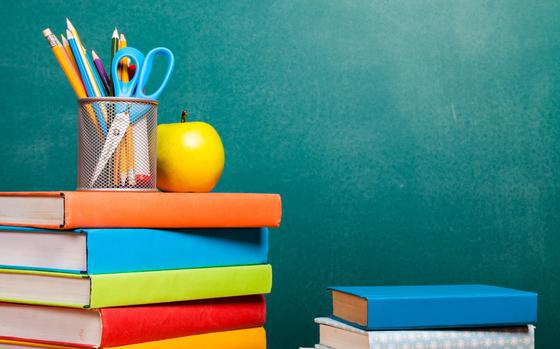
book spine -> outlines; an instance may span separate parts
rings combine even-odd
[[[181,337],[213,332],[226,331],[264,326],[265,320],[265,301],[263,295],[237,297],[156,305],[113,308],[100,309],[103,328],[101,347],[109,347]]]
[[[228,297],[247,295],[266,294],[270,292],[272,285],[272,270],[270,265],[261,265],[188,269],[133,273],[105,274],[91,275],[91,295],[90,308],[99,308],[156,303]]]
[[[216,229],[190,229],[174,230],[140,229],[89,229],[85,230],[87,238],[87,265],[89,274],[101,274],[195,268],[263,264],[267,262],[268,252],[268,228]]]

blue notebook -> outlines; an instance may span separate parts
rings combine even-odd
[[[267,263],[268,247],[268,228],[216,229],[187,229],[175,230],[153,229],[79,229],[71,231],[64,231],[0,226],[0,268],[10,268],[95,274],[115,273],[226,266],[262,264]]]
[[[340,320],[365,330],[386,330],[463,327],[509,326],[535,324],[537,317],[537,293],[484,285],[436,285],[434,286],[369,286],[347,287],[331,287],[333,299],[333,318]]]

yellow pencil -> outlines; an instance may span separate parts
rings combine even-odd
[[[119,73],[120,77],[123,82],[129,82],[128,70],[129,60],[128,58],[123,58],[119,64]],[[121,33],[120,36],[118,44],[119,44],[119,50],[123,48],[127,47],[127,42],[125,37],[123,33]]]
[[[122,169],[126,173],[121,173],[121,184],[123,181],[123,177],[126,177],[128,181],[128,184],[134,186],[135,184],[134,161],[134,156],[133,141],[132,128],[129,126],[126,133],[124,141],[125,141],[125,146],[121,147],[121,161],[124,162]],[[129,58],[123,58],[119,65],[120,70],[118,75],[123,83],[129,82],[128,68],[129,62]],[[121,33],[118,41],[119,49],[125,48],[127,46],[127,42],[125,37],[123,33]]]
[[[52,51],[71,85],[78,98],[83,98],[87,97],[87,95],[80,78],[77,72],[73,67],[62,46],[56,37],[48,27],[47,29],[43,30],[43,34],[50,46]]]
[[[70,46],[66,38],[63,34],[61,34],[62,44],[63,47],[75,70],[75,71],[79,72],[79,69],[76,62]]]
[[[68,18],[66,18],[67,25],[68,29],[73,35],[76,41],[81,56],[90,82],[94,91],[95,97],[101,97],[101,93],[99,87],[96,82],[92,69],[96,68],[91,67],[87,58],[86,57],[86,52],[84,47],[79,37],[78,33]]]

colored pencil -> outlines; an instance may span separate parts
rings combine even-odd
[[[120,63],[119,67],[120,77],[121,81],[126,82],[124,83],[129,82],[128,68],[129,64],[129,59],[127,58],[123,58]],[[123,33],[120,34],[119,43],[119,50],[123,48],[127,47],[127,42],[125,37]]]
[[[94,77],[95,83],[98,87],[99,88],[100,96],[103,97],[107,96],[107,93],[103,85],[102,81],[98,72],[94,64],[92,59],[83,46],[82,48],[85,52],[86,58],[89,66],[92,67],[92,72]]]
[[[115,55],[119,48],[119,35],[117,29],[118,28],[115,28],[112,36],[111,43],[111,49],[110,62],[109,66],[111,67],[113,63],[113,59]],[[113,85],[115,77],[111,75],[109,76],[110,80],[111,95],[114,96],[114,87]],[[111,74],[112,70],[111,68],[109,74]]]
[[[120,147],[121,152],[120,159],[121,162],[120,167],[121,184],[125,184],[128,179],[129,185],[135,185],[134,162],[134,156],[132,128],[129,126],[126,133],[123,146]],[[129,64],[129,58],[123,58],[119,64],[119,68],[120,80],[125,83],[129,82],[128,68]],[[120,35],[118,43],[119,49],[125,48],[127,45],[127,41],[123,33],[120,33]]]
[[[72,33],[67,29],[67,34],[68,42],[71,48],[73,53],[76,60],[77,65],[82,76],[82,81],[84,84],[87,94],[87,96],[91,97],[95,96],[91,83],[87,75],[84,61],[82,60],[82,56],[79,52],[78,46]],[[90,115],[92,121],[98,130],[100,130],[102,135],[107,132],[107,128],[106,121],[104,117],[102,112],[97,105],[94,105],[95,113],[97,117],[97,120]]]
[[[67,28],[73,35],[78,47],[78,52],[82,59],[86,72],[86,74],[90,81],[94,94],[94,95],[89,97],[101,97],[102,95],[98,85],[97,84],[93,71],[93,67],[91,66],[87,56],[87,54],[82,43],[80,39],[77,31],[68,18],[66,18]],[[82,73],[83,80],[84,78]]]
[[[128,71],[129,79],[132,79],[134,76],[136,69],[136,65],[134,64],[130,64],[128,67]]]
[[[76,72],[79,72],[79,70],[74,57],[70,46],[66,38],[63,34],[61,34],[62,44],[62,45],[65,50],[70,61]],[[81,80],[81,75],[80,77],[80,82]],[[83,86],[83,81],[82,84]]]
[[[102,62],[98,55],[96,54],[94,50],[92,50],[92,56],[93,62],[100,77],[102,81],[102,83],[108,95],[110,92],[110,84],[109,79],[105,70]]]
[[[95,96],[91,82],[87,74],[84,60],[81,54],[80,54],[78,46],[74,37],[72,33],[67,29],[67,35],[68,41],[79,69],[84,86],[87,93],[87,96],[91,97],[95,97]]]
[[[111,44],[110,67],[110,81],[111,95],[115,97],[115,93],[114,84],[115,80],[119,78],[118,76],[112,76],[112,71],[111,67],[113,63],[113,59],[115,55],[119,48],[119,35],[116,27],[112,35]],[[120,182],[120,173],[119,169],[120,157],[120,148],[116,148],[115,155],[113,159],[113,185],[118,186]]]
[[[56,37],[48,27],[47,29],[43,30],[43,34],[49,44],[54,55],[71,85],[78,98],[83,98],[87,97],[86,92],[83,87],[78,74],[72,65],[69,59],[66,54],[64,49]]]

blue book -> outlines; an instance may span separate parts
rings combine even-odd
[[[81,229],[66,231],[0,226],[0,268],[9,268],[94,274],[118,273],[178,269],[260,264],[267,263],[268,247],[268,228],[212,229],[181,229],[177,230],[159,229]]]
[[[466,327],[509,326],[535,324],[537,317],[537,293],[484,285],[436,285],[434,286],[369,286],[347,287],[329,287],[332,291],[333,309],[332,317],[362,329],[370,330],[426,329],[431,328]]]

